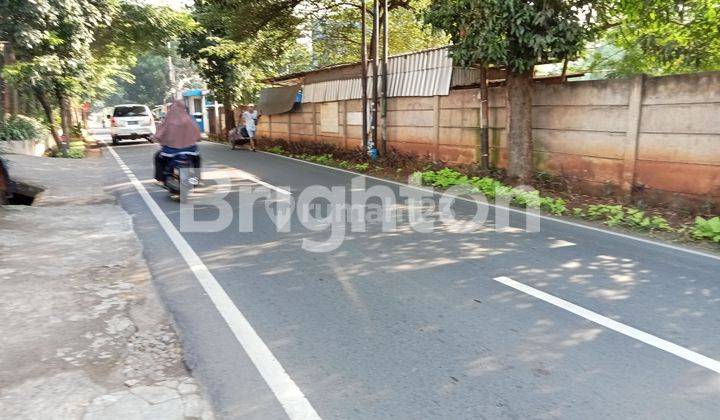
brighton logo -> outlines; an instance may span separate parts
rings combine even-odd
[[[498,196],[491,202],[484,196],[465,186],[458,186],[439,192],[420,186],[417,179],[411,177],[408,184],[389,184],[371,179],[374,185],[368,185],[368,178],[364,176],[353,177],[349,186],[331,186],[313,185],[293,191],[288,187],[279,187],[264,183],[250,174],[236,170],[233,177],[222,171],[209,171],[203,174],[203,188],[188,195],[189,199],[180,204],[180,231],[210,233],[229,229],[236,220],[238,233],[256,231],[260,222],[266,230],[269,222],[272,229],[281,233],[303,232],[312,234],[302,238],[302,248],[310,252],[329,252],[339,249],[349,233],[381,232],[386,233],[413,232],[423,234],[431,234],[438,231],[468,234],[483,232],[540,232],[539,209],[531,205],[523,209],[510,208],[511,196]],[[314,239],[322,232],[328,232],[324,240]]]

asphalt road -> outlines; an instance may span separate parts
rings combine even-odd
[[[202,143],[205,170],[233,173],[233,167],[257,177],[236,181],[226,200],[235,212],[231,226],[216,233],[182,233],[182,238],[201,261],[191,269],[171,238],[116,161],[106,156],[108,170],[118,174],[112,187],[132,216],[160,295],[176,322],[192,369],[205,386],[220,418],[302,418],[301,412],[282,403],[302,392],[313,414],[325,419],[429,418],[717,418],[720,403],[720,259],[545,219],[538,233],[526,233],[522,216],[512,213],[510,230],[481,229],[464,234],[439,223],[431,233],[417,233],[401,223],[395,232],[382,232],[377,223],[368,225],[367,233],[347,232],[346,240],[333,252],[313,253],[302,249],[303,239],[326,240],[328,232],[312,232],[295,222],[290,232],[279,232],[266,213],[263,198],[252,204],[235,191],[242,186],[262,183],[288,190],[296,198],[310,185],[350,187],[351,174],[267,154]],[[169,199],[167,192],[152,182],[152,154],[157,146],[137,141],[112,148],[174,227],[180,229],[178,203]],[[266,347],[242,344],[201,277],[212,277],[231,301],[230,310],[240,312]],[[271,354],[288,376],[273,379],[265,359],[252,356]],[[239,219],[253,208],[253,232],[239,232]],[[212,206],[201,206],[195,213],[199,219],[212,220],[218,213]],[[476,205],[460,201],[454,207],[459,214],[473,214]],[[396,192],[399,185],[368,178],[367,186],[384,185]]]

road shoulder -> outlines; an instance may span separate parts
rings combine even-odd
[[[7,206],[0,209],[0,259],[4,262],[0,271],[0,290],[3,296],[0,306],[0,334],[5,337],[0,364],[0,412],[12,418],[149,418],[164,419],[213,418],[212,414],[198,385],[186,369],[179,340],[167,315],[157,296],[130,217],[103,188],[110,175],[115,174],[120,183],[122,174],[103,159],[70,160],[9,155],[11,176],[19,181],[44,188],[33,206]]]

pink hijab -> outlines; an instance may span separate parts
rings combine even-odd
[[[196,123],[191,116],[187,113],[185,103],[181,100],[175,100],[170,107],[163,123],[159,126],[155,136],[159,141],[161,145],[176,148],[186,148],[194,145],[201,137],[200,131]]]

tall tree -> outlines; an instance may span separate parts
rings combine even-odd
[[[522,182],[528,182],[533,175],[532,141],[532,80],[534,66],[539,63],[560,61],[576,57],[582,50],[587,40],[591,38],[595,29],[594,11],[590,2],[582,0],[434,0],[426,15],[426,21],[450,34],[453,44],[451,52],[454,59],[464,65],[492,65],[507,68],[507,132],[509,156],[508,175]]]
[[[616,0],[607,3],[603,16],[608,29],[604,42],[616,48],[598,49],[592,58],[591,64],[594,70],[601,70],[609,76],[622,76],[643,73],[656,75],[687,72],[720,70],[720,0]]]
[[[85,101],[104,95],[116,88],[117,77],[132,77],[128,70],[134,62],[137,55],[150,50],[164,47],[166,41],[177,35],[192,21],[187,14],[176,12],[169,8],[159,8],[123,0],[16,0],[1,2],[3,12],[0,16],[0,36],[14,44],[18,62],[3,69],[3,74],[25,86],[34,93],[46,114],[49,124],[53,122],[53,97],[59,106],[61,123],[64,133],[72,133],[73,123],[72,106],[74,102]]]
[[[309,57],[297,42],[299,36],[298,19],[292,10],[301,1],[289,0],[258,0],[251,2],[236,0],[196,0],[193,14],[199,26],[180,40],[180,54],[191,59],[210,88],[224,104],[227,130],[235,126],[233,110],[237,104],[255,101],[262,85],[261,81],[279,70],[290,71],[302,69],[309,63]]]
[[[136,65],[129,71],[131,78],[117,78],[117,90],[105,101],[111,103],[119,103],[123,102],[138,103],[148,105],[160,104],[164,102],[171,87],[168,76],[167,65],[167,57],[157,54],[149,53],[139,57]]]
[[[328,9],[310,14],[305,25],[311,36],[314,64],[318,66],[359,61],[361,45],[361,30],[359,26],[361,8],[359,2],[332,6]],[[389,11],[388,26],[389,54],[398,54],[447,45],[450,38],[423,21],[419,14],[429,6],[429,0],[414,0],[403,4],[395,3]],[[373,21],[370,20],[370,29]]]

